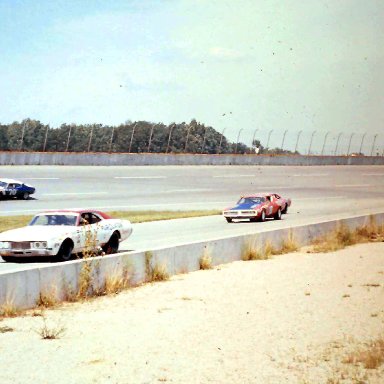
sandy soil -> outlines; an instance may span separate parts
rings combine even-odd
[[[46,324],[50,329],[64,327],[65,331],[59,340],[42,340],[39,334],[44,324],[42,316],[29,316],[0,320],[0,328],[11,327],[13,331],[0,333],[0,384],[55,383],[201,383],[384,383],[384,367],[370,370],[342,362],[351,352],[355,352],[370,340],[384,336],[384,243],[371,243],[352,247],[335,253],[322,254],[293,253],[262,261],[236,262],[205,271],[176,276],[166,282],[149,284],[129,290],[114,296],[99,298],[84,303],[68,304],[58,309],[45,311]]]

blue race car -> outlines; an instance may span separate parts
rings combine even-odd
[[[0,198],[17,198],[26,200],[30,198],[28,197],[36,191],[34,187],[17,180],[9,179],[0,179]]]

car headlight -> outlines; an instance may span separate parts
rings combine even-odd
[[[9,242],[0,241],[0,249],[4,249],[9,248],[10,245]]]
[[[33,246],[31,247],[37,249],[42,248],[46,248],[47,246],[47,242],[33,242],[31,245]]]

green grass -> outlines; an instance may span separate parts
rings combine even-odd
[[[167,220],[181,218],[207,216],[220,214],[220,212],[216,210],[195,210],[191,211],[117,211],[105,212],[115,218],[127,219],[134,223],[148,222],[150,221]],[[0,232],[7,230],[21,227],[27,225],[33,216],[0,216]]]

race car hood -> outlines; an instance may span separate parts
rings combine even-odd
[[[231,208],[228,209],[231,210],[242,210],[257,209],[261,208],[263,204],[262,203],[258,204],[252,203],[242,203],[244,204],[239,204]]]
[[[73,233],[76,227],[72,226],[28,226],[24,227],[10,230],[0,233],[0,241],[12,241],[16,242],[27,241],[42,241],[60,237],[68,234]]]

